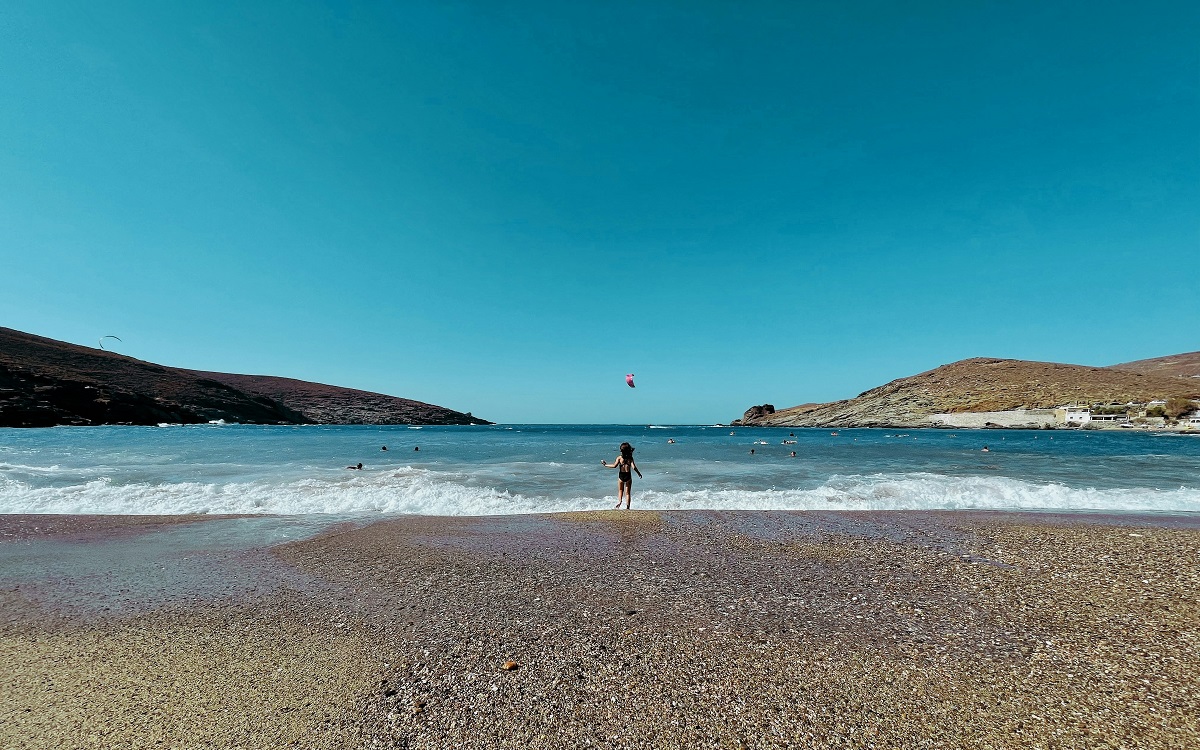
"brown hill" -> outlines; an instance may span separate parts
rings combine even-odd
[[[1134,361],[1110,366],[1110,369],[1114,369],[1137,372],[1149,375],[1159,375],[1200,378],[1200,351],[1175,355]]]
[[[262,424],[339,423],[469,424],[487,422],[449,409],[410,400],[282,378],[204,373],[159,365],[106,351],[89,348],[0,327],[0,427],[41,427],[59,425],[202,423],[214,420]]]
[[[1109,368],[1003,359],[975,358],[952,363],[914,376],[899,379],[861,394],[857,398],[815,406],[807,405],[782,410],[750,420],[742,420],[742,424],[807,427],[848,427],[881,426],[907,428],[929,426],[928,416],[938,413],[997,411],[1015,409],[1046,408],[1072,403],[1080,404],[1142,402],[1174,396],[1200,397],[1200,380]]]

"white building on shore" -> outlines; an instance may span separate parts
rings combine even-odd
[[[1089,407],[1070,406],[1055,408],[1055,419],[1058,424],[1075,424],[1081,426],[1085,425],[1092,421],[1092,415]]]

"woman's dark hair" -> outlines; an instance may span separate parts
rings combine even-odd
[[[634,449],[628,442],[623,442],[619,448],[621,454],[623,458],[627,459],[631,459]]]

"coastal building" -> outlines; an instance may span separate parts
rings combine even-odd
[[[1119,414],[1089,414],[1088,423],[1119,423],[1128,422],[1128,418],[1127,414],[1121,413]]]
[[[1055,418],[1057,423],[1062,424],[1075,424],[1080,426],[1088,424],[1093,419],[1090,409],[1086,407],[1070,406],[1055,408]]]

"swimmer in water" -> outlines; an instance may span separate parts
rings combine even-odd
[[[346,468],[350,470],[362,470],[363,468],[363,464],[361,463],[356,464],[358,465],[352,466],[347,466]]]
[[[388,451],[388,447],[385,445],[381,447],[381,451]]]
[[[619,509],[624,500],[626,509],[630,508],[632,492],[632,473],[637,473],[640,480],[642,476],[633,458],[634,449],[628,442],[624,442],[619,446],[620,453],[612,465],[603,460],[601,465],[618,470],[619,490],[618,502],[615,507]]]
[[[981,452],[990,452],[990,451],[989,447],[985,445],[981,450]]]
[[[796,457],[797,455],[795,451],[791,451],[790,456],[791,457]]]

